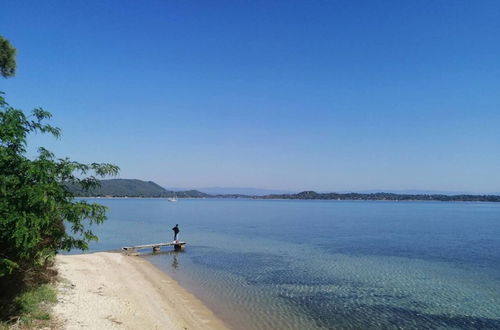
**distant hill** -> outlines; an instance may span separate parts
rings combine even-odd
[[[212,197],[212,196],[203,192],[201,192],[197,190],[188,190],[186,191],[168,191],[169,195],[174,195],[181,198],[197,198]]]
[[[467,194],[455,195],[433,194],[401,194],[378,192],[380,193],[318,193],[314,191],[305,191],[295,194],[274,194],[258,197],[264,199],[294,199],[317,200],[375,200],[398,201],[469,201],[492,202],[500,202],[500,196],[496,195],[475,195]]]
[[[173,197],[174,195],[178,197],[198,197],[196,198],[205,197],[211,197],[208,194],[200,192],[196,190],[180,191],[175,192],[167,190],[166,189],[151,181],[145,181],[134,179],[111,179],[107,180],[100,180],[101,187],[84,192],[82,188],[74,185],[68,185],[69,189],[75,196],[84,197],[104,197],[108,196],[113,197]]]
[[[212,195],[234,195],[255,196],[259,196],[273,194],[291,194],[295,193],[292,191],[273,189],[266,189],[246,187],[206,187],[202,188],[196,188],[196,190]],[[166,188],[169,190],[182,190],[178,188]]]
[[[473,193],[464,191],[451,191],[429,190],[418,190],[414,189],[402,190],[380,189],[369,189],[371,190],[349,191],[338,191],[338,193],[355,193],[364,194],[385,193],[389,193],[403,195],[473,195]],[[329,193],[325,191],[324,193]],[[492,194],[495,195],[497,194]]]

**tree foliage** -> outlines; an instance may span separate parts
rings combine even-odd
[[[16,269],[22,272],[42,264],[59,250],[68,250],[73,248],[88,249],[88,242],[98,239],[89,228],[89,225],[101,223],[105,220],[105,206],[75,199],[72,193],[67,190],[67,184],[76,184],[88,190],[99,185],[98,177],[118,174],[119,167],[109,164],[84,164],[73,161],[67,158],[57,159],[54,154],[43,148],[39,148],[37,157],[31,160],[26,156],[27,136],[31,133],[47,133],[59,138],[60,129],[45,122],[52,117],[50,113],[40,108],[34,109],[28,117],[23,111],[11,107],[0,93],[0,278]]]
[[[11,77],[15,75],[16,63],[16,49],[11,45],[9,41],[4,38],[5,37],[0,36],[0,75],[6,78]]]

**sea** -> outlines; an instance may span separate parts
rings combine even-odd
[[[107,222],[93,228],[100,240],[90,245],[90,252],[119,250],[124,246],[170,241],[173,237],[172,227],[179,223],[181,240],[188,243],[181,253],[167,247],[155,254],[146,249],[142,256],[173,278],[207,305],[217,315],[235,329],[500,329],[500,203],[435,202],[280,200],[226,199],[180,199],[176,202],[169,202],[165,199],[102,198],[86,200],[109,207]]]

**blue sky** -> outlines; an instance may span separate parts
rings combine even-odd
[[[18,70],[15,78],[0,80],[0,87],[12,105],[26,110],[40,105],[54,114],[53,122],[64,130],[60,141],[36,135],[31,142],[45,145],[61,157],[66,156],[82,162],[112,162],[122,167],[120,177],[152,180],[164,186],[187,187],[222,186],[331,191],[382,189],[415,189],[482,192],[500,192],[500,1],[166,1],[22,1],[2,0],[0,15],[0,32],[18,48]]]

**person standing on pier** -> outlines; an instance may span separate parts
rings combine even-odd
[[[172,229],[174,232],[174,241],[177,241],[178,239],[178,235],[180,231],[178,227],[178,224],[176,224],[175,227],[172,228]]]

